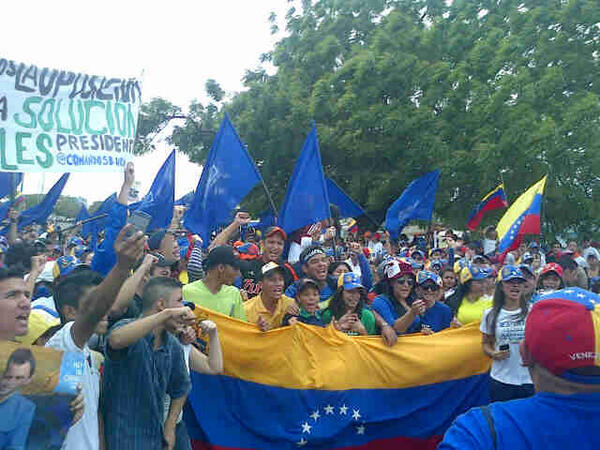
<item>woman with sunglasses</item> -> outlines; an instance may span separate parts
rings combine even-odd
[[[526,280],[520,268],[508,264],[501,269],[493,298],[493,306],[485,311],[480,326],[482,334],[482,348],[484,353],[492,359],[492,365],[490,375],[490,395],[491,401],[506,401],[514,399],[528,397],[534,394],[534,387],[527,367],[523,366],[519,346],[524,337],[525,323],[528,313],[528,302],[524,294]]]
[[[425,302],[422,300],[415,300],[415,293],[414,291],[415,279],[411,265],[403,261],[392,259],[386,265],[384,269],[384,292],[374,299],[372,305],[372,309],[381,316],[388,326],[392,327],[398,335],[406,333],[413,323],[418,320],[418,316],[426,312]]]
[[[441,302],[443,295],[443,283],[441,277],[436,273],[429,271],[422,271],[417,274],[416,282],[417,286],[416,291],[416,296],[424,302],[426,311],[418,316],[418,320],[413,323],[408,331],[409,333],[420,332],[424,334],[432,334],[450,327],[453,318],[453,314],[450,308]]]

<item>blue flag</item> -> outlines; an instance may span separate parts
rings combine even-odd
[[[321,161],[316,127],[313,122],[313,128],[307,137],[289,182],[284,202],[279,217],[279,224],[288,234],[309,224],[315,223],[330,217],[329,198]]]
[[[189,207],[191,204],[194,197],[194,193],[193,191],[186,194],[182,197],[174,202],[175,206],[182,206]]]
[[[85,220],[89,218],[89,213],[85,205],[82,205],[82,206],[77,216],[76,217],[75,221],[78,222]]]
[[[257,183],[262,179],[255,164],[239,137],[226,114],[210,150],[191,204],[184,216],[184,227],[203,238],[203,245],[208,247],[211,232],[229,221],[233,210],[246,196]]]
[[[0,221],[3,221],[8,215],[8,213],[13,204],[13,202],[9,201],[7,201],[0,204]]]
[[[342,218],[358,217],[366,214],[365,212],[359,204],[357,203],[350,197],[330,178],[326,178],[329,201],[340,209],[341,217]]]
[[[7,172],[0,172],[0,198],[11,195],[11,192],[16,192],[18,187],[23,181],[23,173]]]
[[[163,164],[156,176],[146,196],[139,202],[130,206],[130,211],[139,210],[151,215],[152,219],[148,227],[148,231],[160,228],[168,228],[171,222],[173,215],[175,184],[175,150],[173,150]]]
[[[386,227],[393,239],[397,237],[410,220],[426,220],[431,221],[434,207],[436,193],[440,170],[436,169],[412,181],[402,194],[389,208],[386,215]]]
[[[45,222],[52,212],[56,204],[69,177],[70,173],[64,173],[61,177],[49,191],[41,202],[37,205],[21,213],[18,222],[18,228],[19,230],[34,223],[41,224]]]

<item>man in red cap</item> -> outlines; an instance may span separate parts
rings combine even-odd
[[[520,349],[523,362],[529,369],[537,394],[530,398],[503,402],[497,402],[481,408],[476,408],[459,417],[447,432],[439,449],[572,449],[600,449],[600,443],[600,308],[600,295],[575,287],[554,292],[544,296],[534,305],[528,316],[525,327],[525,336]]]
[[[273,226],[266,229],[263,234],[262,247],[263,252],[261,257],[251,260],[244,260],[240,261],[240,269],[242,277],[241,289],[245,291],[248,297],[251,298],[260,294],[262,290],[261,281],[260,283],[262,266],[270,262],[275,262],[283,268],[284,272],[284,289],[293,283],[298,277],[296,273],[290,264],[283,261],[282,256],[287,236],[285,232],[281,227]],[[242,227],[250,223],[251,219],[249,214],[244,212],[238,212],[235,217],[234,221],[219,234],[214,240],[211,247],[213,247],[226,244],[232,235]]]

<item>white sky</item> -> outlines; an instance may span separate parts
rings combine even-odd
[[[109,0],[94,2],[83,0],[7,0],[2,3],[2,25],[0,29],[0,56],[40,66],[93,74],[122,77],[139,77],[143,71],[143,100],[159,96],[185,108],[193,98],[205,101],[204,84],[208,78],[216,79],[228,95],[242,89],[241,79],[246,70],[257,68],[259,55],[270,50],[281,35],[270,35],[269,12],[276,11],[280,23],[290,5],[286,0],[171,0],[167,1]],[[62,194],[88,198],[88,203],[103,199],[120,188],[122,174],[72,173]],[[136,172],[143,196],[170,150],[165,146],[164,133],[156,139],[158,150],[135,160]],[[185,155],[177,153],[176,197],[196,188],[202,168],[190,163]],[[46,192],[61,175],[52,173],[46,175],[26,173],[23,193]]]

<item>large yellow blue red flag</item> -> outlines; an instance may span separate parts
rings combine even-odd
[[[332,448],[389,449],[393,448],[434,449],[456,416],[473,407],[488,403],[490,361],[481,351],[481,335],[477,324],[429,335],[402,335],[394,347],[387,347],[379,336],[351,337],[337,331],[331,326],[324,328],[302,324],[261,332],[255,324],[247,323],[196,307],[197,317],[208,317],[217,323],[224,356],[224,375],[203,375],[192,372],[192,389],[184,416],[195,449],[267,449]]]
[[[547,177],[545,175],[542,179],[532,186],[513,203],[501,219],[496,228],[498,235],[498,248],[499,252],[505,252],[510,251],[518,247],[522,239],[522,236],[526,234],[540,234],[540,218],[543,194]]]

